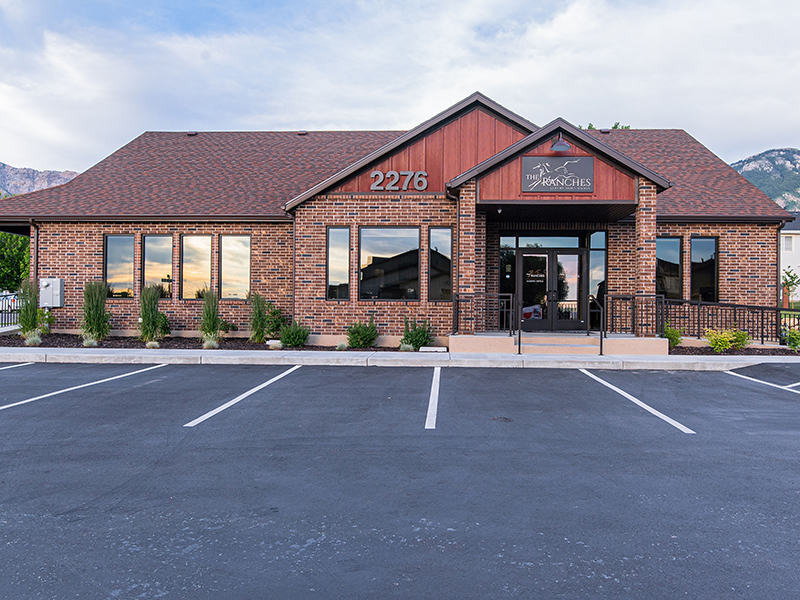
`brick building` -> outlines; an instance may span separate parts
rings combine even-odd
[[[139,291],[153,282],[165,286],[161,307],[176,334],[194,334],[198,327],[204,289],[220,294],[222,317],[246,331],[249,311],[247,293],[255,290],[312,330],[313,341],[329,343],[343,338],[346,325],[374,317],[387,344],[397,342],[405,317],[429,320],[440,337],[452,333],[457,312],[460,331],[501,329],[518,318],[524,330],[581,330],[589,318],[589,295],[662,294],[668,297],[773,306],[778,302],[778,248],[780,228],[791,216],[683,130],[582,130],[559,118],[540,128],[477,92],[410,131],[336,132],[147,132],[65,185],[20,196],[0,203],[0,229],[31,236],[31,277],[65,279],[65,306],[53,310],[57,330],[76,331],[80,328],[83,284],[91,280],[107,280],[114,296],[108,300],[114,330],[131,333],[137,326]],[[506,294],[517,298],[517,315],[504,310]]]

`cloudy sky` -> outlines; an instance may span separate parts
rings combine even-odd
[[[635,128],[683,128],[729,162],[775,147],[800,147],[800,46],[797,42],[800,3],[795,0],[548,0],[351,1],[147,0],[0,0],[0,161],[18,167],[83,171],[146,130],[409,129],[477,90],[541,126],[559,116],[575,124],[609,126],[618,120]]]

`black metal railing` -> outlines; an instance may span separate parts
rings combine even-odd
[[[515,294],[479,293],[470,293],[468,294],[456,294],[453,303],[453,333],[470,333],[501,332],[513,336],[516,330],[516,317]]]
[[[747,332],[752,339],[761,343],[781,341],[787,330],[800,328],[800,309],[789,309],[777,307],[669,299],[659,295],[607,295],[605,299],[605,327],[599,330],[604,333],[621,333],[642,336],[663,335],[665,326],[680,330],[683,336],[702,338],[708,329],[739,329]]]
[[[0,294],[0,327],[4,327],[18,324],[19,310],[17,294]]]

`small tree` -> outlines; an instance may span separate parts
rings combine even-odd
[[[783,270],[782,283],[784,287],[789,292],[790,306],[795,292],[800,285],[800,275],[796,274],[791,267],[789,267]]]

